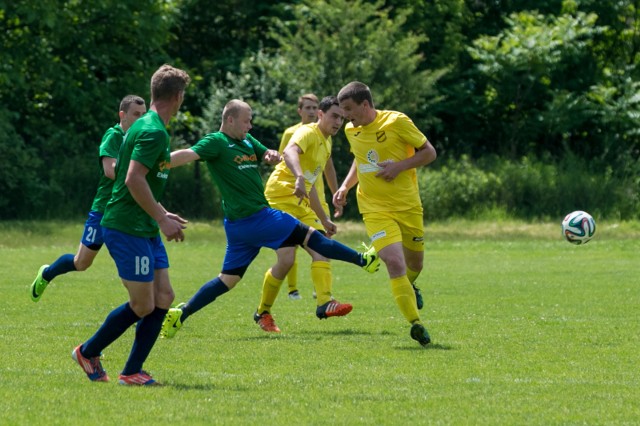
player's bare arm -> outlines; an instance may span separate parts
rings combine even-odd
[[[326,163],[324,170],[324,176],[331,192],[333,194],[338,191],[337,175],[333,161],[331,155]]]
[[[131,160],[125,181],[126,186],[134,199],[146,213],[150,215],[158,224],[163,234],[167,237],[168,241],[176,240],[177,241],[184,241],[184,236],[183,230],[185,226],[177,220],[169,216],[169,213],[156,201],[146,180],[149,169],[141,163],[135,160]]]
[[[173,168],[181,166],[200,159],[200,157],[197,153],[190,149],[181,149],[183,150],[178,150],[171,153],[171,162],[170,167]]]
[[[290,142],[285,149],[283,153],[283,157],[286,164],[296,178],[294,191],[294,195],[299,198],[299,204],[305,199],[309,198],[306,188],[306,184],[302,169],[300,165],[300,154],[303,153],[301,148],[297,144]]]
[[[336,209],[336,211],[334,215],[336,218],[341,216],[343,211],[344,206],[347,204],[346,200],[349,190],[358,183],[357,171],[357,167],[355,158],[350,169],[342,184],[334,194],[333,197],[333,204]]]
[[[116,159],[111,157],[103,156],[101,159],[102,164],[104,173],[104,176],[112,180],[115,180],[115,171]]]
[[[267,164],[272,165],[278,164],[281,160],[282,162],[282,157],[279,152],[275,150],[271,149],[267,150],[263,156],[262,161]]]
[[[391,161],[381,162],[377,164],[381,169],[375,176],[391,182],[394,179],[403,171],[427,165],[434,161],[437,156],[436,151],[429,141],[426,141],[421,147],[417,148],[415,155],[401,161],[395,162]]]
[[[336,224],[332,222],[330,218],[326,213],[323,208],[317,190],[314,184],[311,188],[309,196],[310,206],[315,213],[325,229],[327,237],[331,237],[337,233],[337,228]]]

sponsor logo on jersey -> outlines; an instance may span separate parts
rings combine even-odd
[[[246,162],[257,162],[257,155],[255,154],[249,155],[245,154],[243,155],[239,155],[235,156],[233,160],[236,164],[241,165]]]
[[[363,164],[359,165],[359,169],[361,173],[366,173],[377,172],[382,169],[378,166],[379,156],[376,150],[371,149],[367,152],[366,156],[368,163]]]
[[[159,170],[156,176],[157,178],[164,179],[168,179],[169,174],[165,170],[171,169],[170,168],[170,161],[162,161],[158,163],[158,168]]]
[[[380,231],[372,235],[370,239],[372,242],[379,239],[384,237],[388,234],[385,233],[387,232],[383,230],[384,231]]]
[[[413,237],[413,241],[416,242],[420,242],[424,241],[424,237]]]

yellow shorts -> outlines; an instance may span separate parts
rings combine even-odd
[[[290,214],[305,224],[317,230],[325,232],[325,230],[315,212],[311,208],[309,203],[306,199],[302,203],[298,204],[299,200],[296,196],[289,196],[287,197],[266,198],[272,208],[283,211]]]
[[[378,252],[391,244],[401,242],[404,247],[410,250],[417,251],[424,251],[424,232],[423,213],[421,208],[414,208],[416,209],[398,212],[380,212],[364,213],[363,218],[367,232],[373,245]]]

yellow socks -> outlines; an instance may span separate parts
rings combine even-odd
[[[298,263],[296,258],[291,268],[286,277],[287,278],[288,288],[288,293],[298,290],[297,287],[297,269]]]
[[[311,276],[316,293],[317,301],[317,305],[319,306],[323,305],[331,300],[332,284],[331,266],[329,262],[323,261],[315,261],[311,263]]]
[[[261,301],[257,311],[259,315],[265,312],[269,312],[272,306],[275,301],[281,286],[283,280],[279,280],[274,277],[271,273],[271,268],[265,273],[262,290]]]
[[[412,270],[408,267],[406,267],[407,277],[408,278],[410,283],[415,283],[416,280],[420,273],[420,271],[417,272]]]
[[[391,279],[391,289],[397,305],[408,322],[413,323],[420,320],[419,314],[416,305],[416,299],[414,291],[407,276],[403,274],[403,276]]]

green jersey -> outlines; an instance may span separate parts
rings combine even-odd
[[[118,158],[118,153],[123,141],[124,132],[120,125],[117,124],[106,131],[102,139],[99,149],[99,162],[100,176],[97,191],[92,204],[91,211],[104,213],[105,207],[111,196],[114,181],[105,176],[102,161],[103,157]]]
[[[259,164],[268,149],[248,133],[244,140],[234,139],[220,131],[207,135],[190,148],[205,161],[213,179],[221,193],[224,216],[231,221],[247,217],[269,206],[264,194],[263,182],[259,170]]]
[[[112,228],[131,235],[143,237],[156,237],[159,233],[158,223],[142,209],[129,192],[125,182],[130,163],[133,159],[149,169],[146,178],[155,200],[159,201],[163,193],[168,178],[170,166],[170,138],[165,128],[163,121],[155,111],[149,111],[132,125],[126,134],[117,159],[116,168],[116,176],[112,196],[107,204],[101,225],[108,228]]]

